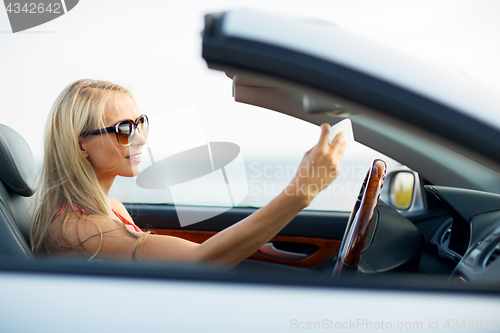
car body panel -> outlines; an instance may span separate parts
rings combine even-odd
[[[498,316],[500,304],[496,295],[455,294],[446,292],[369,290],[355,290],[348,288],[327,288],[296,286],[286,286],[170,280],[151,280],[123,278],[72,276],[63,275],[0,273],[0,284],[2,291],[2,303],[11,305],[2,308],[2,317],[10,320],[1,322],[0,326],[4,332],[32,332],[35,322],[37,331],[64,332],[112,331],[121,332],[157,332],[166,330],[188,332],[210,331],[223,332],[288,332],[292,329],[303,330],[308,325],[317,330],[328,329],[360,330],[364,331],[396,329],[408,331],[445,331],[448,327],[458,327],[465,320],[466,327],[485,332],[498,326]],[[25,315],[27,306],[37,311],[30,311],[29,321]],[[33,300],[22,295],[38,295]],[[483,327],[488,320],[490,328]],[[102,303],[95,300],[107,300]]]

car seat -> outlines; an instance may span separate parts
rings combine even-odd
[[[37,172],[35,161],[30,148],[27,143],[19,133],[7,126],[0,124],[0,259],[3,257],[14,258],[22,260],[33,260],[34,258],[29,245],[29,232],[31,221],[28,211],[31,203],[31,197],[35,191],[34,184]]]

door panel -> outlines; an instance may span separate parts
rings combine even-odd
[[[249,258],[274,263],[306,268],[313,268],[338,252],[348,218],[350,213],[303,211],[296,216],[280,233],[271,240],[266,249],[262,248]],[[152,231],[158,234],[175,236],[190,240],[194,242],[201,243],[219,231],[224,229],[252,214],[257,209],[249,208],[233,208],[224,212],[222,208],[212,207],[177,207],[166,205],[153,205],[125,204],[137,225],[143,229]],[[202,214],[206,211],[215,212],[220,209],[221,214],[207,220],[181,228],[178,219],[176,209],[189,209],[194,214]],[[295,253],[304,258],[294,258]],[[291,253],[291,258],[286,257]],[[267,251],[273,249],[277,251]]]
[[[312,268],[338,252],[341,241],[319,238],[285,236],[277,235],[267,244],[286,243],[290,248],[297,244],[302,244],[316,247],[315,248],[315,252],[308,254],[304,254],[304,258],[299,260],[282,258],[258,251],[248,258],[298,267],[308,268]],[[166,229],[148,229],[157,234],[174,236],[189,240],[197,243],[201,243],[216,234],[216,232],[210,231],[180,230]],[[303,252],[295,252],[301,254]],[[285,252],[292,252],[290,251],[282,251]]]

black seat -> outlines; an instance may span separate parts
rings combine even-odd
[[[36,176],[37,170],[34,158],[30,148],[21,135],[14,130],[4,125],[0,124],[0,258],[5,257],[26,260],[33,260],[34,258],[29,245],[29,230],[31,222],[31,218],[28,212],[31,202],[31,197],[35,191],[34,184]]]

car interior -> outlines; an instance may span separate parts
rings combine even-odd
[[[276,236],[256,253],[232,270],[230,275],[208,268],[214,279],[247,280],[256,276],[267,283],[286,273],[302,283],[318,283],[318,277],[324,283],[354,282],[341,278],[356,276],[369,277],[372,284],[380,280],[371,277],[383,275],[382,286],[399,276],[398,283],[406,285],[417,277],[430,277],[434,287],[462,284],[485,288],[485,280],[496,286],[495,260],[499,253],[500,229],[492,220],[496,221],[500,199],[500,195],[477,191],[430,185],[424,185],[425,210],[414,212],[399,211],[378,199],[380,195],[390,202],[389,193],[395,174],[386,175],[385,166],[376,188],[369,189],[369,172],[352,213],[303,211]],[[19,134],[5,125],[0,125],[1,186],[0,191],[0,252],[3,270],[45,271],[84,274],[102,274],[164,277],[186,277],[186,269],[164,269],[170,265],[152,263],[139,272],[135,262],[112,262],[96,264],[58,258],[51,260],[33,257],[29,245],[29,211],[35,190],[33,186],[37,172],[34,159],[29,146]],[[174,206],[166,205],[126,204],[139,227],[161,234],[177,236],[197,242],[202,242],[221,230],[251,214],[255,208],[235,208],[202,222],[181,228]],[[358,253],[359,258],[355,264],[347,264],[346,247],[351,238],[364,238]],[[187,275],[198,280],[202,271],[205,280],[207,267],[202,266],[194,270],[190,268]],[[365,197],[370,195],[373,206],[371,213],[362,213],[365,208]],[[358,237],[348,234],[356,228],[360,229]],[[235,92],[239,99],[243,99],[237,86]],[[387,182],[385,190],[381,190],[385,177]],[[281,88],[279,94],[290,94]],[[427,180],[421,179],[422,184],[428,184]],[[260,104],[265,103],[265,99],[259,99]],[[190,208],[195,215],[197,208]]]

